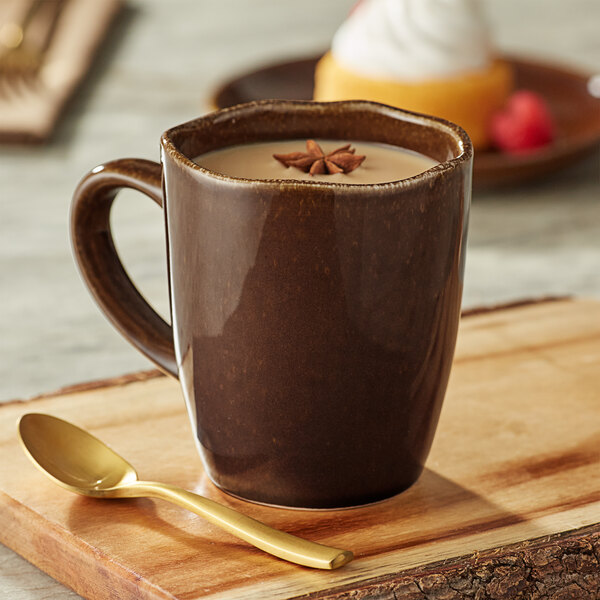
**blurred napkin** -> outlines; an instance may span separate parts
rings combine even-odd
[[[39,70],[34,79],[25,83],[20,82],[12,88],[9,80],[3,82],[0,70],[0,143],[18,143],[43,142],[50,136],[65,104],[89,69],[100,44],[122,4],[122,0],[64,0],[52,37]]]

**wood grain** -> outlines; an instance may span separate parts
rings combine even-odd
[[[511,598],[521,594],[533,598],[597,598],[600,591],[598,558],[600,501],[600,439],[598,390],[600,386],[600,302],[564,300],[478,314],[463,318],[451,381],[438,432],[424,475],[411,489],[390,500],[362,508],[339,511],[290,511],[253,505],[224,495],[207,482],[194,446],[177,382],[160,377],[0,406],[0,541],[87,598],[164,598],[184,600],[199,598],[292,598],[309,595],[320,598]],[[270,524],[317,541],[352,549],[358,558],[350,565],[332,573],[317,572],[274,560],[176,507],[148,500],[103,501],[73,496],[45,479],[26,460],[15,439],[15,422],[21,414],[32,411],[49,412],[88,428],[135,464],[143,478],[161,480],[196,490]]]

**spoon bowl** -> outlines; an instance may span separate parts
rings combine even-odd
[[[29,413],[21,417],[18,426],[18,434],[26,454],[39,469],[59,485],[73,492],[88,496],[104,498],[123,498],[152,497],[169,501],[195,513],[237,537],[268,553],[293,563],[320,569],[335,569],[351,561],[353,557],[352,552],[315,543],[278,530],[209,499],[171,485],[139,480],[136,470],[123,458],[94,436],[74,425],[56,417],[39,413]]]
[[[74,425],[53,416],[35,413],[28,413],[21,418],[18,425],[19,435],[26,454],[42,471],[53,479],[56,483],[69,490],[80,494],[97,497],[113,491],[119,486],[134,484],[138,479],[137,472],[131,464],[91,434]]]

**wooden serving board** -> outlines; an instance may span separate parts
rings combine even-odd
[[[468,315],[462,321],[451,381],[434,445],[424,475],[411,489],[387,501],[361,508],[341,511],[297,511],[269,508],[246,503],[219,492],[207,481],[196,453],[178,383],[155,373],[138,375],[0,407],[0,541],[88,599],[197,599],[378,598],[382,599],[529,598],[562,600],[600,596],[600,302],[565,300],[511,307]],[[141,476],[183,486],[209,496],[279,528],[313,540],[354,550],[356,560],[334,572],[310,570],[275,559],[229,536],[190,513],[160,501],[138,500],[104,501],[75,496],[51,483],[29,463],[17,443],[15,425],[19,416],[30,411],[50,413],[75,422],[105,440],[137,467]]]

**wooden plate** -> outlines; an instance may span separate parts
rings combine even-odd
[[[595,150],[600,140],[600,101],[589,94],[587,88],[589,76],[556,66],[522,59],[508,58],[515,70],[517,87],[529,89],[538,92],[547,100],[556,119],[558,134],[554,143],[531,154],[516,156],[493,151],[476,152],[474,167],[474,184],[478,189],[518,184],[536,179],[556,172]],[[249,101],[263,99],[287,99],[308,100],[312,98],[314,68],[318,57],[276,64],[239,76],[223,84],[217,91],[212,105],[222,108]]]

